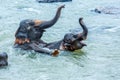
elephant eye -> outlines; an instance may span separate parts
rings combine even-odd
[[[71,43],[72,42],[71,39],[68,39],[68,43]]]
[[[74,38],[77,38],[77,35],[73,35]]]

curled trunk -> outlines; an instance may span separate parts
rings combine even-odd
[[[86,26],[83,21],[83,18],[79,18],[79,23],[81,26],[83,30],[83,32],[77,35],[77,39],[81,40],[85,40],[87,38],[88,30]]]
[[[39,26],[41,30],[42,29],[48,28],[52,26],[57,22],[59,18],[61,13],[61,9],[64,8],[65,5],[61,5],[63,6],[60,6],[57,10],[56,14],[52,20],[42,22]]]

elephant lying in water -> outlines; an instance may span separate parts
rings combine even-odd
[[[40,3],[47,3],[58,2],[62,2],[73,1],[71,0],[36,0]]]
[[[4,53],[0,53],[0,67],[3,66],[7,66],[8,64],[8,60],[7,62],[8,57],[7,53],[3,52]]]
[[[15,40],[15,45],[13,45],[17,48],[21,48],[27,50],[34,50],[41,53],[46,53],[51,55],[55,55],[59,53],[58,50],[54,49],[56,50],[51,50],[49,49],[47,50],[43,48],[38,47],[38,44],[42,43],[42,45],[46,45],[47,43],[42,40],[41,39],[42,36],[45,31],[45,29],[49,28],[55,24],[58,20],[60,16],[62,8],[66,7],[64,6],[66,5],[61,5],[63,6],[58,7],[57,11],[53,19],[52,19],[48,21],[34,20],[29,20],[31,19],[24,20],[20,22],[20,25],[18,29],[15,34],[16,39]],[[34,45],[34,48],[33,45],[32,47],[33,43],[37,45]]]
[[[83,18],[79,18],[79,23],[81,26],[83,30],[83,31],[81,34],[80,32],[76,34],[72,33],[69,33],[65,34],[64,38],[62,40],[50,43],[47,44],[43,47],[46,47],[50,49],[66,50],[72,51],[80,49],[84,47],[85,46],[87,45],[82,42],[82,41],[86,39],[87,38],[88,30],[86,26],[83,21]]]
[[[83,32],[78,34],[69,33],[65,35],[63,39],[62,40],[50,43],[47,43],[42,40],[41,39],[42,36],[44,31],[48,28],[55,24],[60,16],[61,10],[66,5],[63,5],[59,7],[54,18],[52,20],[48,21],[32,20],[25,20],[20,23],[20,26],[17,31],[15,35],[16,38],[15,43],[15,47],[18,48],[24,49],[27,50],[33,50],[37,52],[44,53],[51,55],[56,56],[60,53],[59,52],[58,50],[66,50],[73,51],[79,49],[80,49],[84,46],[86,46],[85,44],[81,42],[81,41],[86,39],[88,32],[88,30],[84,23],[83,22],[81,17],[79,20],[79,22],[83,29]]]

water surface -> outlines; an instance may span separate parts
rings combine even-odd
[[[107,14],[98,14],[90,11],[93,9],[97,7],[111,7],[120,8],[120,0],[74,0],[71,2],[61,3],[43,4],[38,3],[34,0],[0,0],[0,52],[4,51],[8,53],[9,57],[8,62],[9,60],[9,66],[4,68],[0,68],[0,80],[120,80],[120,44],[120,14],[111,15]],[[89,30],[89,32],[88,39],[84,42],[87,43],[87,47],[85,47],[81,50],[80,50],[73,52],[62,51],[58,57],[52,57],[47,55],[37,54],[33,51],[22,51],[19,49],[14,49],[13,46],[15,38],[14,36],[15,32],[19,26],[20,21],[26,19],[35,19],[48,20],[52,18],[55,14],[56,10],[58,6],[62,5],[62,4],[66,5],[62,12],[61,16],[59,20],[52,28],[48,29],[47,29],[42,38],[44,40],[48,42],[59,40],[63,38],[64,34],[68,32],[73,29],[80,28],[78,21],[79,17],[83,17],[84,21],[87,26]]]

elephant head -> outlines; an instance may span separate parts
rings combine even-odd
[[[29,42],[35,40],[33,41],[39,40],[42,36],[45,30],[45,29],[49,28],[55,24],[58,20],[60,16],[61,12],[61,9],[65,7],[65,5],[61,5],[60,8],[59,6],[55,15],[51,20],[45,21],[38,20],[36,19],[37,20],[32,20],[30,19],[24,20],[20,22],[20,26],[16,32],[15,34],[16,40],[15,41],[15,45],[16,43],[19,44],[23,44],[27,42],[28,44]]]
[[[80,49],[85,46],[87,45],[81,41],[85,40],[87,38],[88,30],[86,26],[83,21],[83,18],[79,18],[79,23],[81,26],[83,30],[83,32],[81,33],[76,34],[70,33],[66,34],[64,37],[63,42],[64,40],[64,45],[66,50],[74,51],[75,50]]]
[[[57,11],[55,15],[51,20],[45,21],[36,20],[32,21],[34,22],[33,26],[32,23],[30,23],[32,27],[28,30],[28,37],[32,40],[37,40],[41,38],[43,34],[43,33],[45,30],[46,29],[52,27],[58,20],[60,16],[62,8],[66,7],[64,6],[66,5],[61,5],[63,6],[58,7]]]
[[[41,38],[43,34],[43,33],[45,30],[45,29],[49,28],[55,24],[58,20],[60,16],[61,12],[61,9],[65,7],[65,5],[61,5],[63,6],[58,7],[57,11],[54,17],[53,18],[53,19],[46,21],[34,20],[34,22],[33,20],[34,24],[33,26],[32,23],[30,23],[32,27],[28,30],[28,37],[32,40],[37,40]]]

